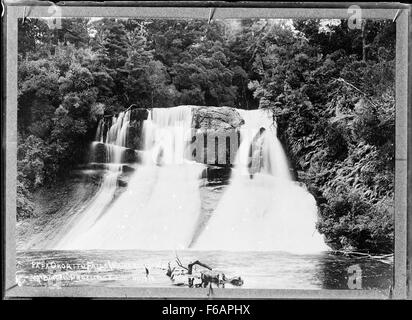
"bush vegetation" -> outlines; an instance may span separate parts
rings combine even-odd
[[[349,29],[345,20],[338,21],[326,20],[277,21],[271,20],[213,21],[209,24],[199,20],[63,19],[61,29],[50,30],[43,19],[31,19],[19,23],[18,109],[18,219],[31,216],[33,208],[30,195],[37,188],[52,185],[56,179],[64,177],[73,166],[83,161],[83,152],[94,136],[98,117],[117,112],[132,104],[151,108],[176,106],[182,104],[229,106],[246,109],[265,108],[271,109],[278,125],[278,133],[298,178],[304,182],[317,201],[320,209],[318,228],[333,248],[385,252],[393,251],[394,100],[395,25],[389,21],[366,21],[361,29]]]

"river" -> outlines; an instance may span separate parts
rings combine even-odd
[[[120,287],[171,287],[175,285],[166,274],[167,265],[170,261],[173,268],[176,264],[176,253],[183,264],[198,260],[210,266],[215,271],[223,272],[227,277],[241,276],[244,281],[243,286],[235,288],[244,289],[348,289],[348,267],[358,265],[361,271],[362,289],[388,289],[391,284],[393,265],[367,258],[352,258],[327,252],[315,254],[293,254],[285,252],[244,252],[183,250],[178,252],[170,251],[118,250],[103,250],[67,251],[17,251],[17,284],[27,286],[46,286],[50,287],[79,286]],[[150,271],[147,277],[145,267]]]

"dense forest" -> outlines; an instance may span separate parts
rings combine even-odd
[[[227,106],[246,109],[266,108],[272,110],[278,125],[278,133],[298,180],[304,183],[317,201],[320,210],[318,228],[333,248],[385,252],[393,251],[394,151],[394,123],[395,24],[390,21],[365,21],[360,29],[350,30],[346,21],[298,20],[292,22],[275,20],[233,20],[208,22],[199,20],[63,19],[61,29],[49,29],[45,20],[28,19],[19,22],[18,55],[18,193],[17,204],[18,220],[32,216],[32,191],[50,186],[58,179],[63,179],[69,170],[84,160],[83,151],[93,139],[99,117],[123,110],[132,104],[150,108],[165,108],[184,104],[214,106]]]

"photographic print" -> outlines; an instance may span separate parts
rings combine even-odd
[[[388,19],[208,19],[93,18],[30,18],[18,20],[18,55],[16,281],[20,287],[102,287],[255,289],[367,289],[390,290],[393,284],[395,141],[395,66],[396,22]]]

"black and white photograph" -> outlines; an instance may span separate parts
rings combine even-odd
[[[17,102],[15,258],[15,281],[20,288],[154,288],[202,290],[210,295],[215,290],[278,289],[316,290],[377,290],[390,293],[394,286],[395,222],[396,94],[397,24],[393,19],[345,18],[221,18],[210,11],[209,18],[71,17],[20,17],[17,22]]]

